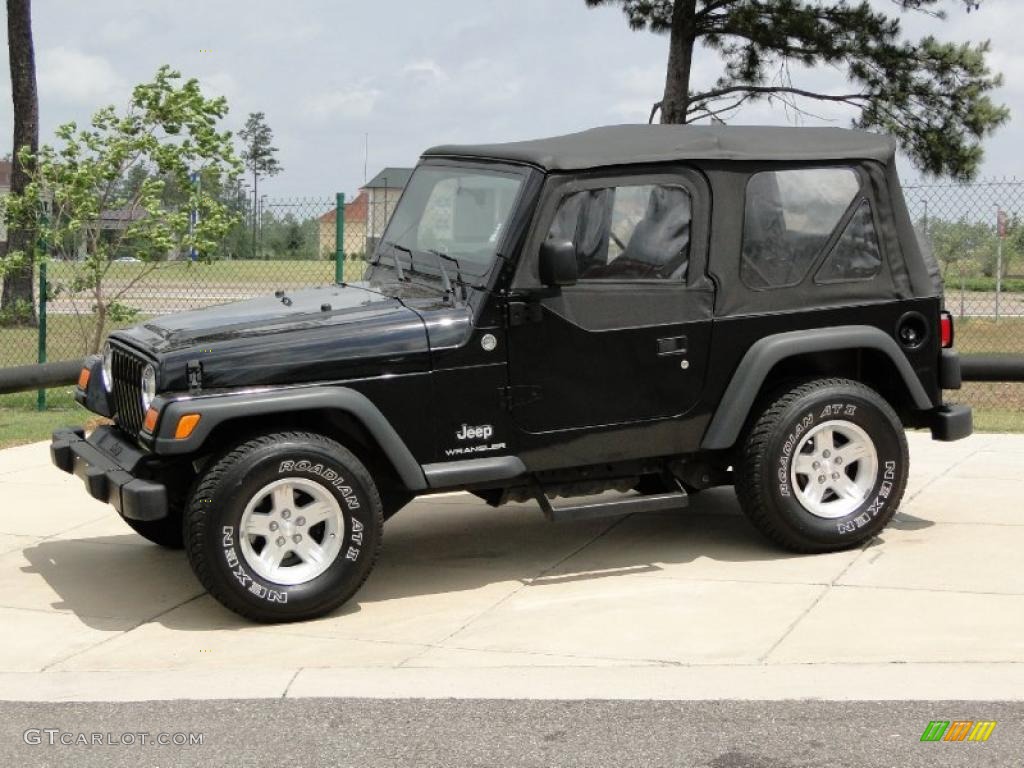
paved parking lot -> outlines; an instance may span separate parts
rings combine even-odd
[[[50,467],[45,443],[0,451],[0,618],[6,651],[0,658],[0,699],[130,699],[305,696],[385,696],[576,698],[896,698],[1023,699],[1024,690],[1024,435],[980,435],[947,445],[911,433],[912,478],[905,505],[883,537],[861,550],[817,556],[794,556],[767,545],[743,519],[730,489],[699,494],[685,512],[551,525],[530,504],[493,510],[469,495],[450,495],[416,502],[387,524],[381,561],[356,601],[324,620],[274,627],[249,625],[204,595],[181,553],[164,551],[134,535],[108,507],[88,499],[79,481]]]

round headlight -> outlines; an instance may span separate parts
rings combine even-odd
[[[154,368],[151,364],[147,364],[143,370],[141,380],[141,398],[143,411],[148,411],[156,394],[156,372]]]
[[[107,392],[111,392],[113,387],[112,358],[112,348],[108,341],[103,350],[102,367],[102,382],[104,387]]]

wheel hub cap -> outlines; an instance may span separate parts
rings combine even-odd
[[[842,518],[856,510],[868,497],[877,479],[878,457],[876,447],[866,431],[850,421],[834,420],[819,424],[805,434],[798,445],[791,464],[791,486],[798,501],[810,514],[827,519]]]
[[[329,568],[339,555],[345,528],[344,517],[339,502],[325,487],[314,481],[302,478],[286,478],[269,483],[254,494],[243,513],[240,524],[240,549],[248,566],[265,580],[278,584],[292,586],[313,580]]]

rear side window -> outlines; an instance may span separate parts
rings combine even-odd
[[[572,241],[576,251],[579,279],[664,279],[685,280],[687,272],[690,246],[691,200],[687,190],[677,186],[646,184],[583,190],[567,195],[560,203],[547,237]]]
[[[860,183],[856,172],[849,168],[818,168],[765,172],[760,172],[751,177],[746,192],[741,267],[741,277],[745,284],[755,289],[791,286],[802,281],[813,264],[826,246],[843,217],[859,193]]]
[[[842,282],[871,279],[880,272],[882,261],[880,248],[869,202],[862,200],[832,250],[816,274],[815,280],[820,283]]]

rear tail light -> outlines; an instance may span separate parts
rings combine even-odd
[[[940,314],[940,336],[942,348],[952,348],[954,341],[954,327],[952,313],[943,310]]]

